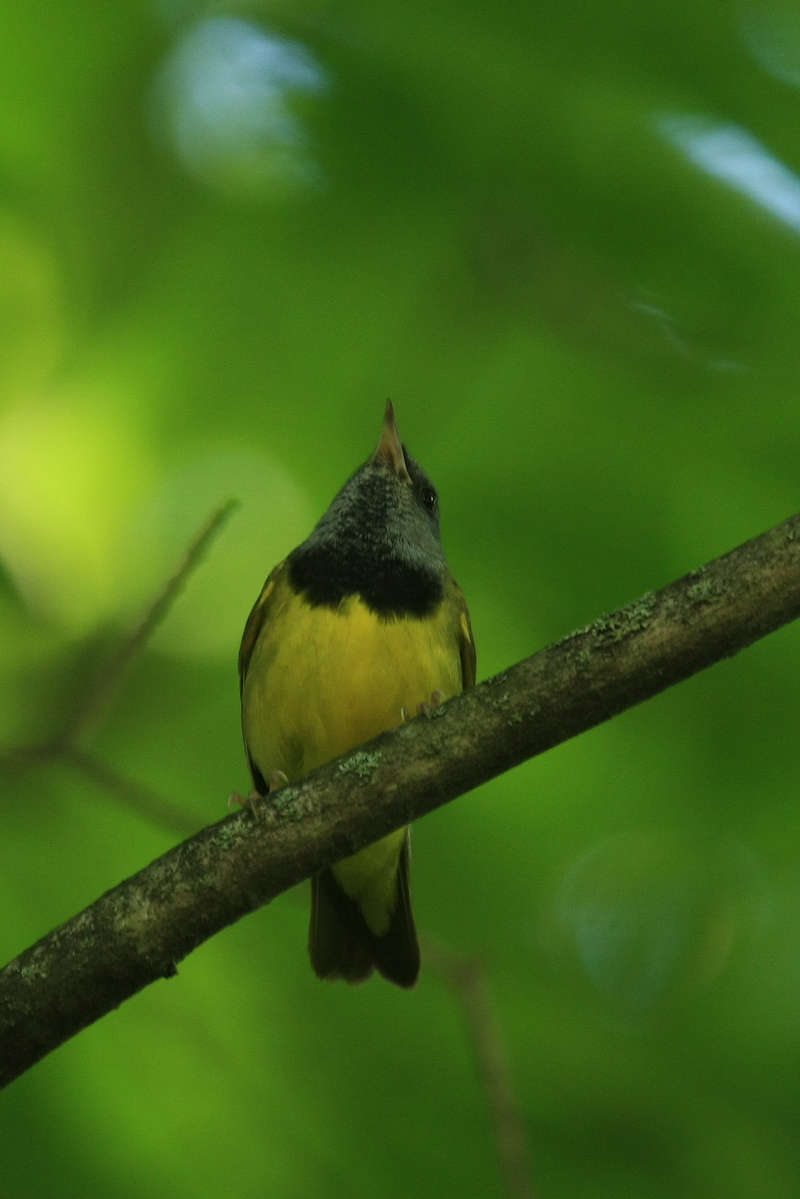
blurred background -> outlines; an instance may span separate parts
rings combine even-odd
[[[786,0],[601,1],[225,0],[4,0],[0,15],[0,943],[4,961],[194,830],[225,815],[228,793],[249,788],[240,740],[235,658],[243,622],[269,568],[307,533],[338,488],[375,446],[387,394],[395,400],[402,437],[440,487],[446,553],[471,606],[482,679],[602,613],[688,572],[800,508],[800,4]],[[780,1199],[800,1194],[800,755],[797,736],[800,629],[790,626],[726,663],[449,805],[415,827],[414,894],[420,927],[451,952],[483,963],[508,1056],[541,1199]],[[7,1199],[80,1196],[252,1199],[507,1195],[462,996],[430,965],[411,995],[374,980],[360,990],[317,983],[306,960],[307,894],[300,888],[208,942],[179,968],[42,1062],[0,1096],[0,1188]],[[95,769],[33,748],[53,741],[209,513],[230,495],[242,501],[107,713],[81,730]]]

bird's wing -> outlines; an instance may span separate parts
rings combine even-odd
[[[254,647],[269,615],[272,600],[276,591],[277,585],[286,567],[286,559],[273,569],[266,581],[260,595],[249,616],[245,627],[239,652],[238,664],[240,683],[240,694],[242,693],[247,672]]]
[[[462,688],[466,689],[475,685],[476,679],[476,650],[473,636],[468,608],[464,597],[458,585],[454,581],[453,585],[459,608],[459,648],[462,677]]]

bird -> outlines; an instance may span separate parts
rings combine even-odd
[[[476,683],[476,654],[467,602],[448,568],[440,539],[438,494],[429,477],[400,441],[393,403],[389,400],[376,450],[343,486],[306,540],[271,571],[245,625],[239,656],[243,738],[256,800],[343,754],[416,715],[430,715],[433,707]],[[402,988],[414,988],[420,971],[420,949],[409,895],[410,828],[402,828],[316,875],[312,880],[309,952],[313,970],[320,979],[360,984],[375,972]]]

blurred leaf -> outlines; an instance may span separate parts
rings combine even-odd
[[[305,533],[374,444],[386,395],[394,398],[404,439],[440,488],[447,557],[471,604],[481,677],[773,525],[797,507],[800,240],[785,207],[799,174],[795,5],[774,0],[504,4],[286,0],[247,5],[151,0],[6,0],[0,18],[0,721],[3,749],[48,738],[156,589],[210,510],[230,495],[243,503],[120,693],[93,747],[102,761],[204,820],[223,816],[228,793],[246,786],[234,664],[239,631],[268,571]],[[415,829],[415,908],[429,933],[486,964],[528,1122],[537,1191],[549,1197],[793,1199],[800,1187],[796,1157],[798,796],[797,693],[800,641],[796,627],[447,807]],[[225,933],[160,984],[75,1040],[0,1097],[0,1138],[8,1195],[326,1196],[503,1194],[479,1077],[453,999],[427,974],[417,992],[320,986],[306,965],[306,899],[294,894]],[[173,842],[71,768],[26,769],[0,761],[0,937],[9,957]]]

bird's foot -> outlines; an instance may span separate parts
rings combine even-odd
[[[251,790],[247,797],[243,798],[240,793],[235,792],[230,795],[228,801],[228,807],[231,812],[236,805],[246,808],[255,814],[255,804],[263,798],[256,790]]]
[[[428,719],[432,718],[435,709],[440,706],[444,699],[444,692],[440,690],[436,690],[431,695],[430,702],[419,704],[417,711],[419,716],[424,716]]]
[[[417,710],[414,716],[424,716],[429,719],[433,716],[434,710],[445,700],[444,692],[440,690],[436,690],[431,694],[430,701],[421,703],[417,706]],[[408,708],[402,707],[400,713],[403,723],[407,723],[413,718]]]
[[[249,809],[257,819],[257,805],[267,797],[253,789],[245,799],[237,791],[231,794],[228,801],[229,810],[233,810],[234,806],[238,805]],[[288,784],[288,779],[284,772],[277,770],[273,770],[268,777],[268,795]]]

